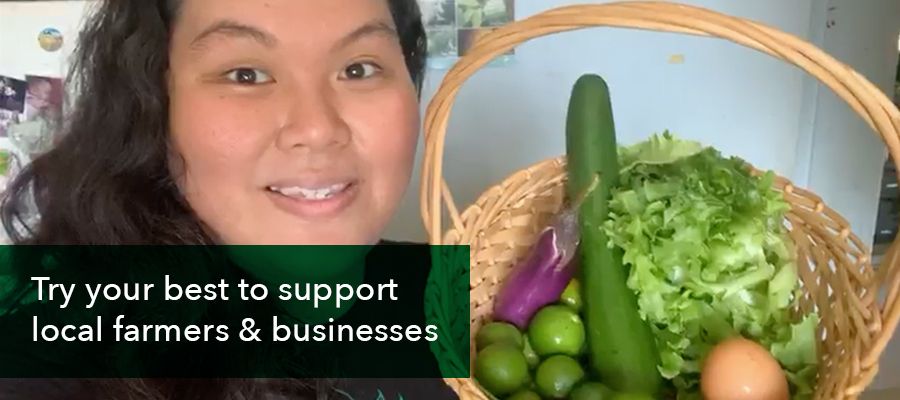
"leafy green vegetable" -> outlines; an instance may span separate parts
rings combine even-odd
[[[623,260],[629,271],[627,285],[637,293],[641,317],[651,324],[660,354],[659,373],[676,384],[680,398],[689,398],[697,392],[702,361],[711,348],[722,339],[739,334],[756,341],[768,348],[784,367],[791,381],[795,398],[805,398],[811,395],[815,376],[817,315],[813,314],[796,323],[790,311],[799,286],[792,244],[783,225],[783,217],[789,206],[772,186],[774,178],[772,172],[753,177],[743,160],[723,157],[715,148],[677,139],[666,131],[662,136],[655,135],[648,141],[620,149],[621,183],[612,194],[609,219],[604,226],[611,243],[623,249]]]
[[[680,141],[670,140],[665,136],[653,135],[647,141],[641,142],[629,147],[620,148],[620,154],[622,165],[622,169],[626,171],[639,164],[665,164],[674,162],[678,160],[698,153],[703,150],[703,146],[696,142]]]

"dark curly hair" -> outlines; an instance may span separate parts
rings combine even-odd
[[[166,81],[171,34],[182,0],[101,0],[83,25],[68,80],[78,96],[58,135],[59,140],[52,149],[38,156],[19,173],[10,184],[0,206],[0,218],[12,243],[30,245],[213,244],[213,240],[177,188],[169,167],[168,97]],[[155,399],[256,399],[278,394],[290,398],[323,398],[335,382],[319,380],[265,381],[251,380],[144,380],[31,381],[0,381],[0,398],[52,399],[56,398]],[[419,92],[423,78],[426,52],[426,39],[417,0],[387,0],[396,26],[410,76]],[[33,224],[28,218],[36,212],[39,217]]]

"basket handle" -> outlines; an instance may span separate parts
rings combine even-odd
[[[443,153],[450,111],[457,93],[465,81],[487,63],[514,47],[531,39],[556,33],[600,26],[642,29],[722,38],[768,54],[798,67],[815,77],[837,94],[874,130],[879,133],[889,150],[895,164],[900,170],[900,111],[885,94],[860,74],[813,45],[795,36],[756,22],[719,13],[703,8],[665,2],[643,1],[602,3],[559,7],[510,23],[480,37],[468,53],[449,70],[427,108],[424,121],[425,149],[423,164],[420,199],[422,218],[431,244],[442,244],[442,205],[446,205],[449,219],[458,232],[463,232],[464,223],[443,177]],[[870,288],[887,290],[887,299],[882,306],[882,326],[861,361],[863,369],[874,366],[900,320],[900,246],[896,239]]]

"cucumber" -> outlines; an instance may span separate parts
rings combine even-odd
[[[581,238],[580,250],[581,264],[580,268],[584,314],[591,371],[605,384],[619,392],[635,392],[656,395],[662,387],[662,378],[658,371],[659,357],[654,338],[649,326],[640,317],[635,293],[626,286],[628,270],[623,266],[621,249],[607,247],[608,238],[601,228],[608,214],[608,203],[611,191],[619,182],[619,169],[616,140],[609,91],[606,83],[601,77],[593,74],[585,74],[577,80],[572,90],[566,123],[566,143],[568,178],[566,188],[568,199],[584,196],[578,210]],[[597,187],[584,195],[593,182]]]

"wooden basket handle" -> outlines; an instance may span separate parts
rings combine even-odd
[[[464,230],[464,224],[443,176],[443,154],[449,115],[457,93],[466,80],[491,60],[520,44],[537,37],[585,28],[601,26],[638,29],[722,38],[762,52],[794,65],[815,77],[837,94],[875,131],[879,133],[900,171],[900,112],[886,95],[863,76],[803,39],[762,24],[697,7],[666,2],[632,1],[612,3],[566,6],[553,9],[510,23],[480,37],[466,55],[451,67],[427,108],[424,123],[425,144],[420,199],[422,217],[431,244],[442,244],[442,205],[446,205],[449,218],[457,230]],[[881,308],[883,319],[881,332],[863,358],[863,367],[874,366],[900,320],[900,258],[896,239],[878,272],[879,281],[873,283],[873,289],[886,289],[887,299]]]

